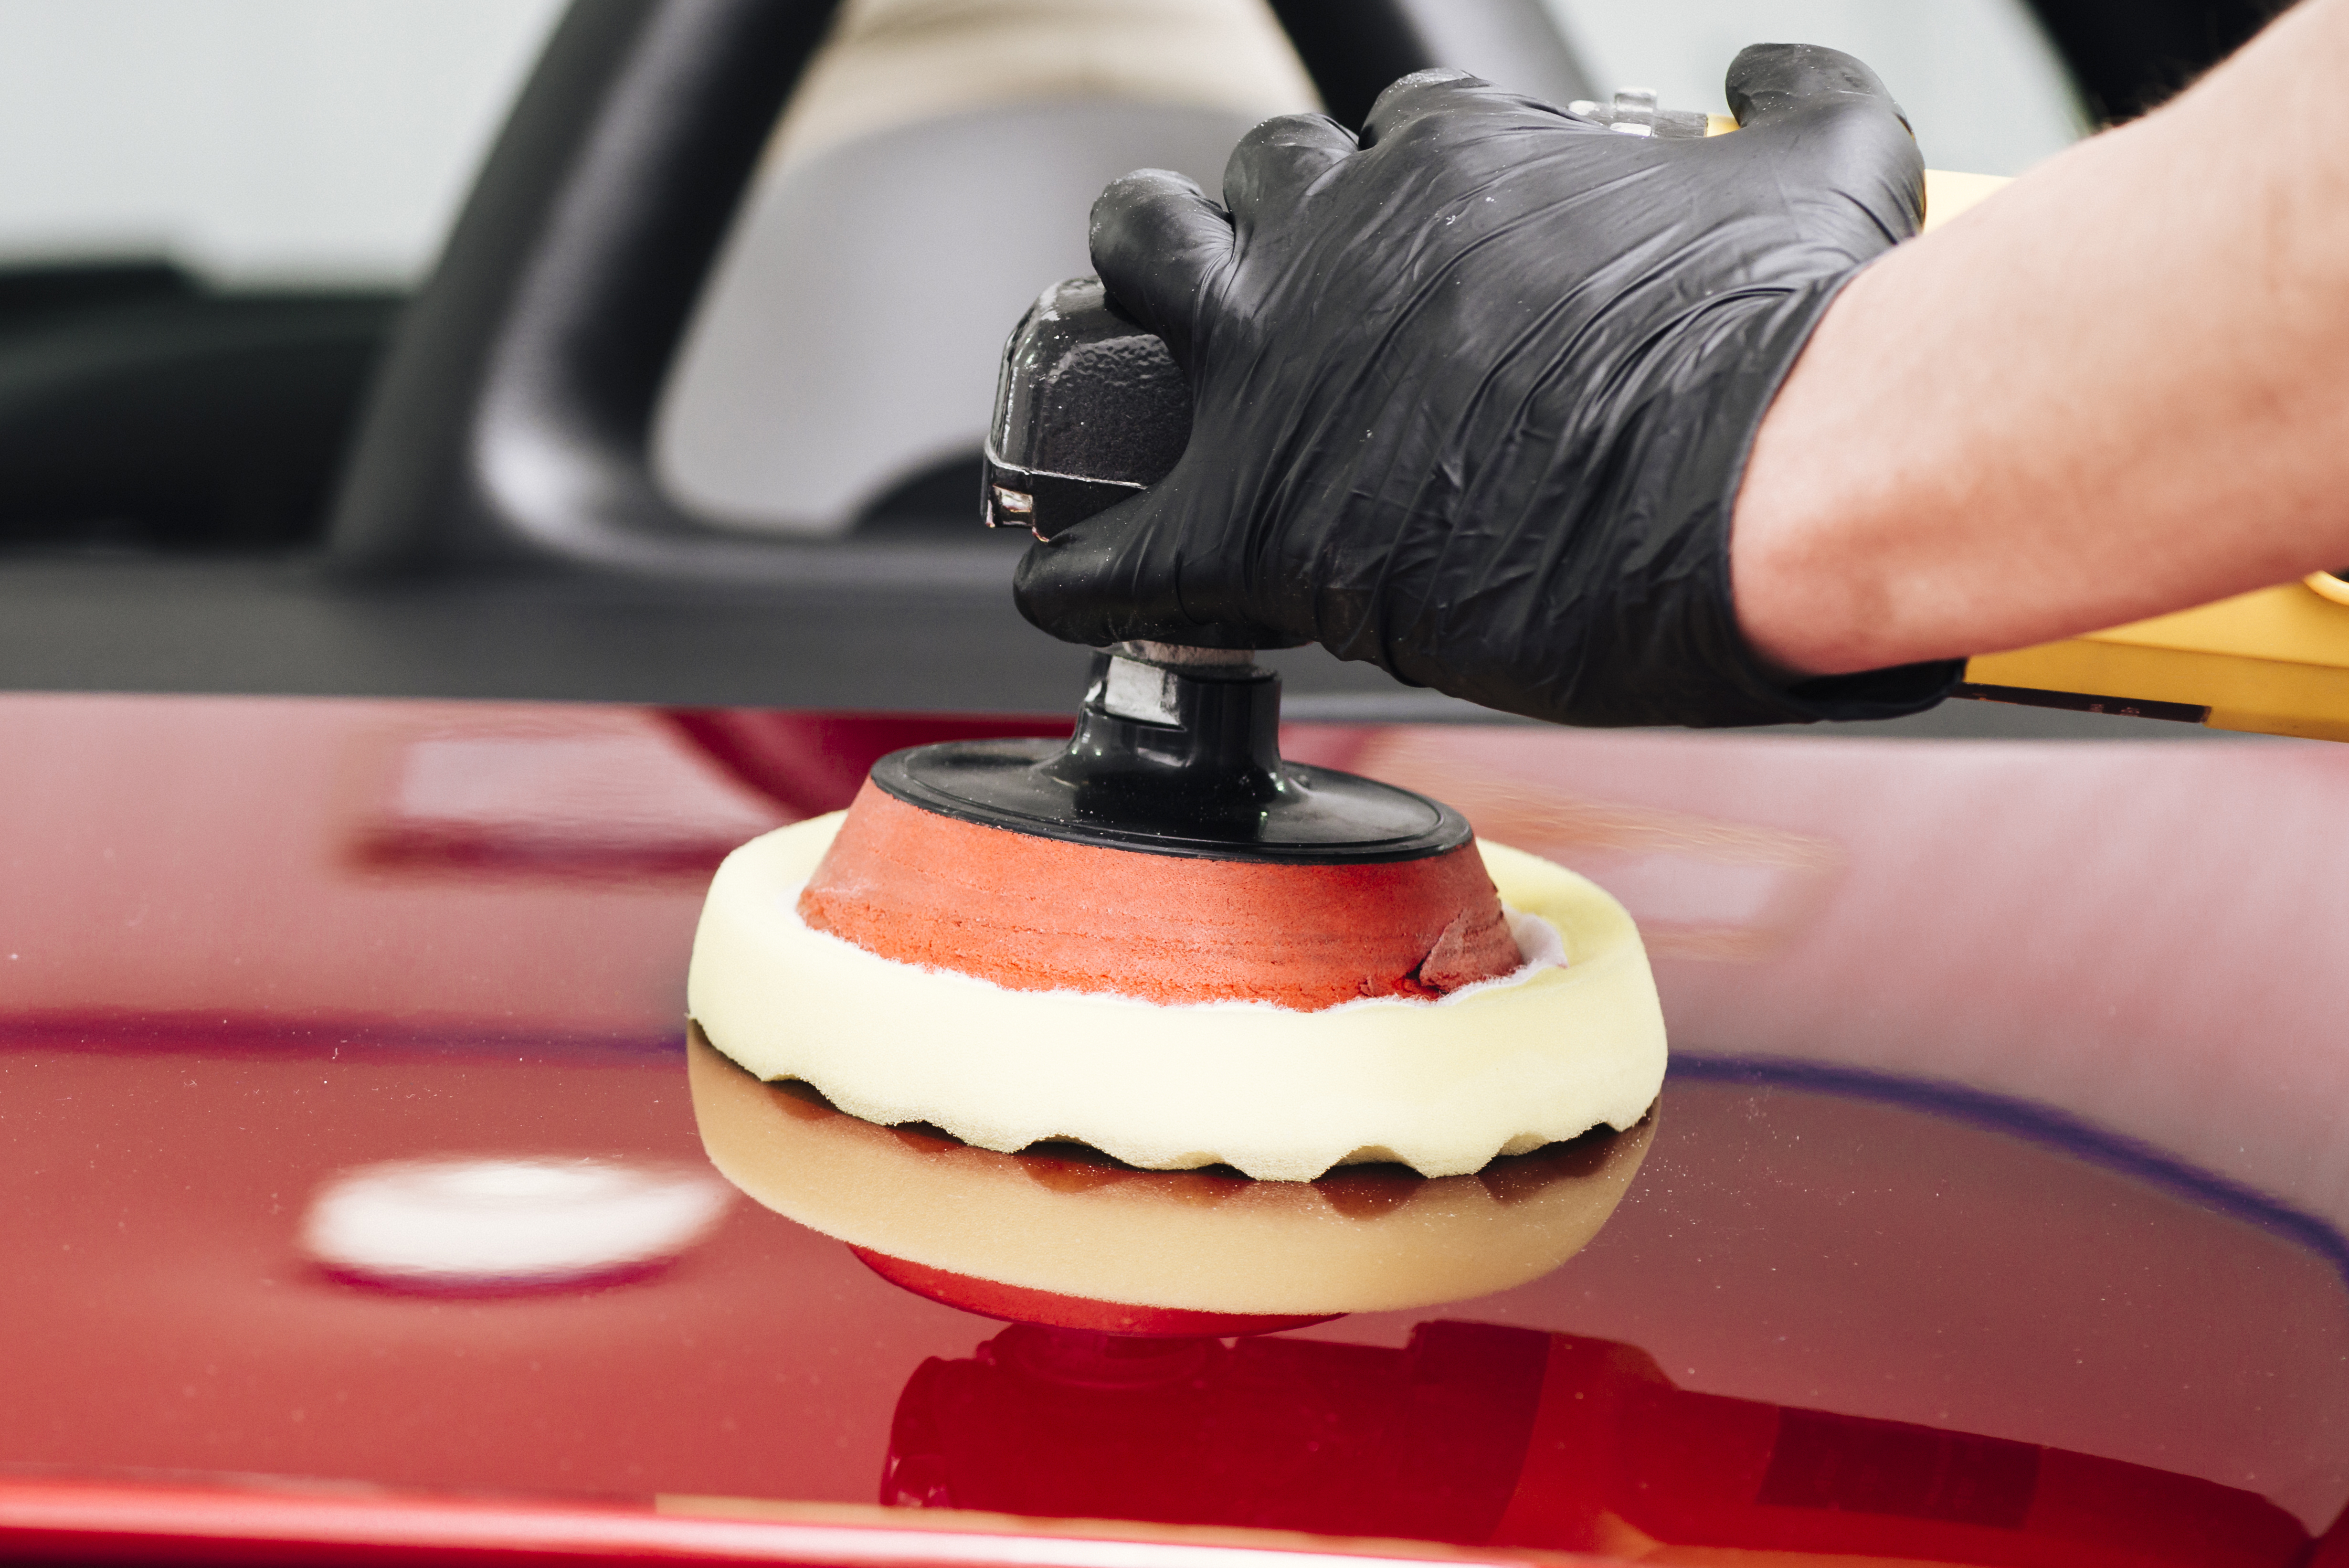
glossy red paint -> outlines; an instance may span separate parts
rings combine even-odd
[[[1495,1297],[1328,1323],[1225,1349],[1212,1407],[1249,1433],[1258,1516],[1234,1523],[1218,1446],[1092,1415],[1083,1467],[1047,1462],[1076,1428],[981,1428],[988,1471],[1059,1514],[1105,1501],[1130,1519],[1116,1530],[950,1522],[919,1547],[774,1534],[879,1496],[1010,1507],[912,1477],[891,1438],[934,1368],[994,1365],[1007,1330],[890,1285],[837,1244],[739,1199],[713,1232],[654,1272],[595,1288],[420,1294],[352,1284],[305,1259],[305,1210],[337,1172],[421,1156],[698,1161],[680,1049],[683,967],[708,857],[748,832],[840,799],[766,792],[666,715],[620,709],[113,698],[1,698],[0,838],[0,1552],[235,1556],[265,1539],[443,1556],[542,1548],[390,1517],[456,1517],[461,1495],[511,1494],[552,1542],[581,1519],[635,1521],[560,1552],[809,1561],[1137,1563],[1133,1550],[1234,1553],[1257,1536],[1169,1542],[1169,1529],[1304,1529],[1339,1539],[1280,1550],[1362,1556],[1374,1531],[1421,1531],[1404,1556],[1518,1560],[1576,1548],[1636,1556],[1656,1542],[2034,1562],[1948,1532],[1992,1526],[1883,1506],[1959,1495],[1916,1480],[1927,1463],[2013,1505],[2013,1444],[2038,1454],[2033,1509],[2049,1497],[2050,1455],[2145,1484],[2080,1509],[2067,1530],[2183,1498],[2216,1543],[2201,1560],[2277,1561],[2333,1527],[2349,1493],[2349,1065],[2323,984],[2349,954],[2336,889],[2349,882],[2349,752],[2310,745],[2054,747],[1456,730],[1298,731],[1288,748],[1453,799],[1485,836],[1582,865],[1621,893],[1651,934],[1677,1057],[1653,1146],[1608,1228],[1556,1274]],[[1477,1387],[1508,1408],[1436,1456],[1480,1477],[1482,1512],[1425,1511],[1378,1479],[1433,1428],[1392,1402],[1437,1337],[1471,1332],[1513,1348]],[[1571,1392],[1624,1388],[1627,1505],[1577,1490]],[[768,1500],[767,1535],[659,1534],[655,1496]],[[815,754],[951,733],[827,715]],[[1561,1372],[1592,1344],[1644,1358],[1661,1381]],[[222,1523],[256,1497],[306,1511],[300,1528]],[[740,715],[730,722],[784,749],[799,717]],[[1370,1466],[1326,1484],[1331,1443]],[[856,1512],[859,1531],[923,1517]],[[1717,1439],[1744,1463],[1694,1462]]]

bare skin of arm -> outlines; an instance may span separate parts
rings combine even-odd
[[[1757,653],[1791,675],[1834,674],[2027,647],[2349,565],[2349,0],[2307,0],[2186,94],[2153,115],[2072,148],[1931,236],[1900,246],[1857,277],[1828,312],[1760,427],[1734,513],[1731,561],[1740,622]]]

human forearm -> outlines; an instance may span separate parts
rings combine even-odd
[[[2349,0],[2311,0],[2173,106],[2054,159],[1963,220],[1895,252],[1860,275],[1827,314],[1760,428],[1737,504],[1731,563],[1741,626],[1763,657],[1793,673],[1838,673],[2021,646],[2191,605],[2349,562],[2349,144],[2326,135],[2349,65]]]

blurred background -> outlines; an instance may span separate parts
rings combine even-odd
[[[13,267],[101,256],[171,259],[212,284],[412,287],[430,265],[488,143],[559,13],[562,0],[5,0],[0,24],[0,253]],[[1596,85],[1651,85],[1671,104],[1721,111],[1722,67],[1744,42],[1780,37],[1828,43],[1875,63],[1904,101],[1935,166],[2012,175],[2084,130],[2086,116],[2064,65],[2023,0],[1682,0],[1676,4],[1550,0],[1550,7]],[[1224,90],[1204,70],[1193,94],[1179,78],[1132,86],[1173,99]]]
[[[1174,167],[1214,188],[1231,142],[1267,115],[1322,108],[1350,121],[1392,67],[1452,63],[1552,101],[1648,86],[1669,106],[1722,111],[1722,70],[1740,47],[1767,38],[1831,44],[1868,60],[1905,105],[1930,165],[2010,175],[2165,96],[2255,28],[2271,5],[2044,0],[895,0],[693,6],[643,0],[0,0],[0,685],[1053,708],[1073,657],[1017,625],[1004,591],[1018,544],[974,526],[977,455],[1005,332],[1044,284],[1085,270],[1083,213],[1104,182],[1134,166]],[[1431,704],[1366,670],[1293,655],[1292,687],[1344,703]]]
[[[0,251],[14,267],[106,257],[171,260],[214,286],[411,288],[430,266],[485,149],[559,12],[560,0],[5,0],[0,15]]]

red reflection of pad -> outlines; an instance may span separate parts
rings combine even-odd
[[[851,1245],[848,1250],[863,1263],[891,1283],[933,1301],[1000,1321],[1142,1336],[1222,1338],[1267,1334],[1330,1321],[1339,1314],[1298,1315],[1228,1314],[1102,1302],[988,1281],[926,1266]]]

